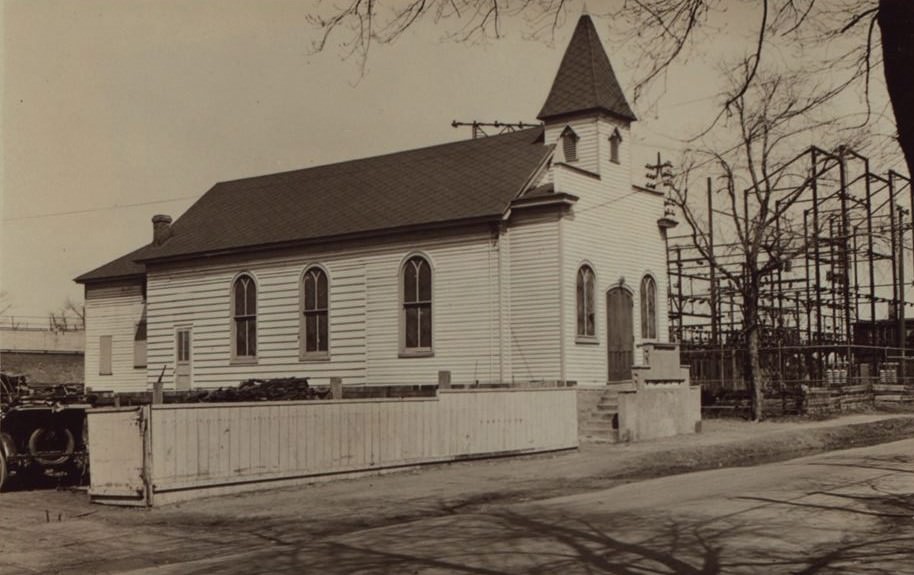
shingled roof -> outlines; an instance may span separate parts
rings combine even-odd
[[[570,42],[567,48],[545,104],[537,117],[541,120],[569,114],[602,110],[623,118],[634,121],[636,117],[628,104],[592,21],[588,15],[582,15],[578,22]]]
[[[94,281],[103,280],[142,278],[145,274],[145,266],[137,262],[136,258],[142,255],[149,246],[144,246],[105,264],[91,271],[81,275],[73,280],[79,283],[86,283]]]
[[[329,238],[462,221],[500,218],[553,148],[543,144],[541,126],[506,134],[451,143],[352,161],[220,183],[213,187],[172,224],[172,236],[159,247],[150,244],[75,279],[83,283],[144,272],[142,262],[298,243]]]

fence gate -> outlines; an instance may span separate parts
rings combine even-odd
[[[87,413],[89,440],[89,467],[92,480],[89,492],[92,501],[100,503],[116,503],[120,505],[144,505],[148,504],[147,471],[147,443],[146,439],[149,417],[149,407],[91,409]],[[103,482],[98,482],[95,478],[104,478]]]

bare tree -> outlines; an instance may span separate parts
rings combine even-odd
[[[753,8],[755,34],[742,57],[720,65],[728,87],[719,95],[719,107],[700,132],[686,139],[692,146],[677,186],[672,186],[674,201],[682,211],[700,253],[739,293],[743,309],[741,340],[747,360],[743,370],[751,391],[753,419],[761,419],[765,375],[759,363],[760,287],[791,258],[804,251],[809,237],[791,211],[798,196],[780,196],[786,177],[795,190],[802,190],[809,172],[798,175],[786,151],[797,151],[799,136],[815,131],[823,141],[833,134],[836,142],[853,134],[845,128],[867,126],[872,115],[870,93],[874,72],[881,62],[896,120],[898,139],[910,171],[914,174],[914,91],[909,71],[914,61],[914,2],[897,0],[764,0],[745,4]],[[368,0],[351,0],[342,8],[334,7],[310,19],[322,32],[315,49],[325,50],[332,35],[340,34],[345,55],[359,58],[363,65],[373,43],[394,43],[407,29],[426,19],[442,29],[446,38],[459,42],[477,42],[502,37],[508,18],[521,22],[530,36],[548,41],[567,16],[581,10],[576,2],[541,0],[418,0],[390,5]],[[603,18],[618,41],[640,55],[638,69],[643,71],[634,88],[636,101],[673,66],[700,51],[701,35],[734,2],[725,0],[621,0],[604,12],[591,15]],[[725,200],[722,210],[733,236],[729,253],[711,252],[707,222],[698,217],[688,194],[688,179],[711,162],[722,173],[717,181]],[[853,89],[863,95],[858,115],[838,117],[830,104]],[[743,263],[739,271],[722,263],[724,258],[737,258]]]
[[[751,396],[752,418],[761,420],[766,376],[760,364],[760,340],[763,311],[761,304],[762,286],[789,262],[807,251],[809,242],[823,231],[824,222],[818,222],[819,228],[807,228],[797,204],[814,179],[840,162],[836,154],[823,155],[824,162],[820,167],[798,162],[797,150],[805,147],[806,135],[813,130],[822,138],[844,141],[847,131],[827,113],[827,104],[844,89],[839,86],[827,91],[809,90],[809,78],[804,74],[773,73],[757,69],[750,60],[743,60],[740,74],[731,78],[730,106],[733,113],[722,120],[716,131],[725,137],[737,134],[735,144],[693,148],[687,154],[688,161],[678,179],[665,181],[672,200],[686,221],[693,245],[707,265],[713,268],[717,276],[736,289],[740,303],[742,326],[736,344],[742,348],[745,363],[743,371]],[[708,166],[719,174],[714,187],[725,200],[714,204],[715,213],[724,217],[725,240],[718,237],[715,245],[709,218],[702,215],[689,191],[696,175],[707,174]]]
[[[49,313],[48,317],[49,323],[49,329],[53,331],[73,331],[85,329],[85,307],[84,303],[79,303],[67,298],[64,304],[57,310]]]
[[[745,49],[750,67],[739,89],[721,94],[719,111],[699,137],[733,111],[737,96],[743,95],[766,59],[790,45],[807,49],[800,62],[804,68],[824,70],[834,86],[845,88],[859,85],[865,94],[863,120],[869,119],[869,91],[874,71],[881,61],[897,125],[898,141],[904,153],[910,173],[914,173],[914,80],[909,72],[914,59],[914,2],[903,0],[766,0],[741,3],[754,8],[756,35]],[[503,37],[509,21],[519,24],[528,37],[548,41],[569,15],[579,13],[583,7],[577,0],[414,0],[387,3],[376,0],[350,0],[319,4],[307,20],[320,32],[314,51],[325,51],[335,37],[344,56],[358,59],[363,70],[373,44],[395,43],[410,28],[426,21],[442,30],[444,38],[457,42],[482,42]],[[636,100],[674,65],[701,51],[702,33],[734,4],[734,0],[618,0],[606,9],[603,4],[591,7],[593,17],[604,19],[619,44],[626,43],[639,57],[637,69],[644,71],[634,87]]]

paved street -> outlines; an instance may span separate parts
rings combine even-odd
[[[641,444],[584,446],[580,452],[435,466],[409,472],[196,501],[151,510],[109,508],[88,504],[82,492],[16,492],[0,494],[0,513],[7,531],[0,543],[1,573],[140,573],[163,574],[243,573],[706,573],[914,573],[914,439],[749,467],[725,468],[647,480],[656,464],[671,470],[696,457],[731,462],[742,452],[782,451],[802,442],[817,443],[879,423],[874,416],[852,416],[829,422],[746,424],[708,421],[706,433]]]

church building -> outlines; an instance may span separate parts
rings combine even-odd
[[[631,379],[631,367],[641,363],[639,344],[667,340],[664,195],[633,184],[630,127],[635,120],[590,17],[581,16],[539,115],[542,126],[497,135],[216,184],[178,219],[154,216],[152,242],[75,279],[85,287],[86,315],[85,383],[96,390],[145,391],[161,376],[166,389],[229,386],[250,378],[308,377],[319,386],[338,376],[345,385],[382,386],[436,384],[439,371],[450,371],[452,384],[540,383],[594,387]]]

